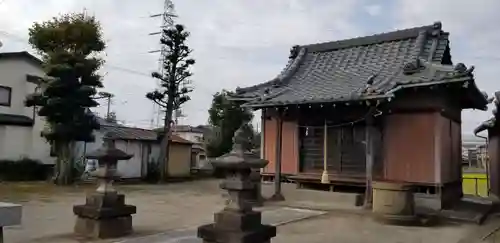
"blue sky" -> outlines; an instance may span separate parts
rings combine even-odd
[[[500,74],[500,56],[499,52],[500,34],[495,24],[500,22],[500,17],[497,13],[500,8],[500,0],[477,0],[473,1],[457,0],[254,0],[173,0],[178,16],[178,22],[186,25],[192,35],[190,41],[197,63],[194,68],[192,100],[185,105],[183,111],[187,116],[180,121],[189,124],[198,124],[206,122],[212,94],[223,89],[232,89],[264,82],[276,76],[286,64],[290,47],[294,45],[336,40],[418,26],[431,24],[435,21],[442,21],[444,31],[451,32],[451,50],[454,61],[476,66],[475,75],[478,86],[489,94],[499,89],[497,78]],[[151,14],[161,12],[163,0],[45,0],[0,0],[0,40],[5,44],[0,51],[12,51],[29,50],[26,41],[28,28],[35,21],[42,21],[62,12],[87,10],[101,20],[108,45],[106,52],[107,65],[101,70],[105,77],[105,89],[117,95],[111,110],[116,111],[119,119],[141,127],[150,127],[154,111],[151,102],[144,98],[144,94],[154,88],[156,82],[147,75],[156,69],[158,56],[146,53],[158,47],[156,37],[147,36],[149,32],[157,31],[160,24],[158,20],[147,18]],[[468,112],[463,113],[463,131],[469,133],[479,122],[490,117],[490,112]],[[99,113],[104,113],[106,108],[98,108]]]

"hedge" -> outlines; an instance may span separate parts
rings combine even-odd
[[[37,181],[46,180],[53,169],[53,165],[48,165],[44,164],[39,161],[25,158],[18,160],[0,160],[0,181]]]

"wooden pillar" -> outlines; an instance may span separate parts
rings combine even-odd
[[[266,110],[264,107],[261,111],[261,119],[260,144],[260,157],[261,159],[265,159],[265,132],[266,116],[265,112]],[[266,167],[260,169],[261,174],[266,171]]]
[[[327,165],[328,153],[328,132],[327,128],[328,129],[326,120],[325,119],[324,125],[324,129],[323,154],[323,171],[321,179],[321,183],[326,184],[330,183],[329,178]]]
[[[266,118],[265,109],[262,109],[261,114],[261,120],[260,143],[260,155],[261,159],[265,159],[265,138],[264,134],[265,130]]]
[[[488,144],[488,164],[489,162],[488,168],[490,173],[489,176],[489,184],[491,196],[497,199],[496,200],[500,201],[500,152],[499,154],[500,148],[500,137],[498,133],[497,129],[488,129],[488,136],[489,137]]]
[[[276,141],[275,170],[274,183],[275,191],[273,195],[271,196],[270,200],[278,201],[282,201],[285,200],[284,196],[282,195],[281,188],[281,174],[282,152],[282,135],[283,115],[283,111],[280,107],[279,109],[278,107],[276,120],[277,124],[276,128],[277,132]]]
[[[375,156],[374,149],[374,140],[373,136],[375,135],[375,130],[376,128],[374,123],[373,112],[370,112],[366,120],[365,131],[365,136],[366,170],[366,186],[364,208],[372,208],[373,195],[372,188],[373,172],[374,154]]]

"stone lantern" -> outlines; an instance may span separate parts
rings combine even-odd
[[[102,147],[88,154],[85,158],[98,160],[99,168],[92,174],[98,178],[98,188],[94,193],[88,194],[84,205],[76,205],[72,208],[77,218],[74,230],[75,234],[91,238],[111,238],[123,236],[132,233],[132,219],[131,215],[136,213],[136,207],[131,205],[126,205],[124,195],[117,192],[112,186],[112,182],[120,177],[116,173],[118,160],[129,160],[132,156],[116,148],[111,132],[104,135]]]
[[[262,225],[261,220],[261,212],[253,211],[256,185],[251,175],[252,171],[266,166],[268,161],[261,159],[256,155],[248,151],[244,151],[243,145],[246,139],[241,128],[236,131],[233,140],[234,145],[232,151],[212,161],[213,166],[224,171],[226,178],[221,184],[221,188],[227,190],[229,195],[229,199],[225,208],[221,211],[215,214],[215,223],[201,226],[198,229],[198,237],[203,239],[203,243],[261,243],[270,242],[271,238],[276,236],[276,227],[268,225]]]

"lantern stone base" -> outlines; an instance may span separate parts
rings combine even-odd
[[[210,224],[198,227],[198,237],[203,239],[203,243],[267,243],[271,242],[271,238],[276,237],[276,228],[272,226],[266,225],[262,225],[258,228],[253,229],[248,231],[230,231],[223,229],[217,228],[216,224]]]
[[[94,219],[78,217],[75,226],[74,231],[76,235],[82,236],[90,238],[97,239],[115,238],[125,236],[130,234],[133,232],[132,223],[132,216],[127,216],[123,217],[110,219]]]
[[[97,239],[114,238],[124,236],[132,233],[133,229],[132,224],[132,219],[131,215],[136,213],[136,207],[131,205],[125,205],[124,200],[124,195],[118,194],[108,194],[96,193],[87,196],[86,204],[82,205],[74,205],[73,210],[77,218],[74,229],[74,233],[80,236]]]
[[[261,225],[261,212],[256,211],[244,212],[240,212],[228,210],[224,210],[215,214],[215,223],[201,226],[198,229],[198,237],[203,239],[204,243],[265,243],[270,242],[271,238],[276,237],[276,227],[267,225]]]

